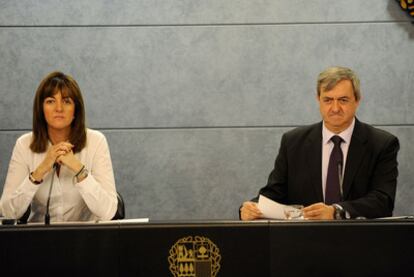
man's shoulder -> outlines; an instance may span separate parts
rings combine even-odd
[[[302,138],[304,137],[321,135],[322,129],[322,122],[321,122],[313,124],[297,127],[289,131],[284,134],[287,138]]]
[[[361,139],[368,139],[369,141],[382,142],[398,139],[397,137],[388,131],[374,126],[367,123],[361,122],[359,121],[356,126],[357,127],[354,131],[354,135],[358,137],[361,137]]]

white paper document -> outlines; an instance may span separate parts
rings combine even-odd
[[[265,218],[272,219],[303,219],[302,213],[301,209],[298,208],[293,206],[284,205],[274,201],[262,195],[259,195],[258,207],[262,213]]]
[[[131,219],[122,219],[116,220],[102,221],[98,221],[95,223],[108,224],[117,224],[122,223],[120,224],[127,223],[147,223],[149,222],[149,218],[135,218]]]
[[[116,220],[94,221],[72,221],[56,222],[52,222],[49,224],[54,225],[68,225],[97,224],[95,223],[102,224],[114,224],[135,223],[147,223],[149,222],[149,218],[135,218],[131,219],[122,219]],[[15,225],[17,224],[17,220],[12,219],[8,219],[4,217],[0,217],[0,225]],[[27,225],[43,225],[46,223],[42,222],[28,222]]]

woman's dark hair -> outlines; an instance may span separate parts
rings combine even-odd
[[[60,72],[52,72],[45,77],[41,82],[36,92],[33,107],[33,125],[32,130],[33,134],[30,149],[36,153],[41,153],[46,151],[49,137],[48,134],[48,126],[44,115],[43,104],[45,98],[50,97],[60,92],[63,97],[69,97],[74,101],[75,107],[75,111],[74,118],[71,124],[71,131],[69,137],[69,142],[74,145],[73,152],[76,153],[81,151],[85,147],[86,143],[85,110],[82,95],[79,87],[76,81],[70,76]]]

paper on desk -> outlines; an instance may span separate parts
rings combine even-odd
[[[287,209],[288,210],[292,211],[293,210],[299,215],[300,215],[299,217],[295,217],[295,219],[303,219],[302,215],[301,217],[301,211],[298,209],[291,206],[281,204],[266,197],[262,195],[259,195],[259,198],[258,207],[262,213],[265,218],[272,219],[288,219],[286,213]]]
[[[375,219],[384,220],[397,220],[408,219],[412,219],[410,220],[414,219],[414,216],[412,215],[406,215],[404,216],[399,216],[385,217],[377,218]]]
[[[129,223],[145,223],[149,222],[149,218],[134,218],[132,219],[121,219],[117,220],[103,221],[97,221],[96,223],[110,224]]]
[[[285,205],[283,205],[268,198],[262,195],[259,195],[258,207],[259,209],[262,213],[265,218],[274,219],[286,219],[285,212],[284,214],[284,209]]]

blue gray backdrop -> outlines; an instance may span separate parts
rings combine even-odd
[[[414,190],[412,186],[414,147],[410,145],[414,134],[414,93],[414,26],[395,1],[379,0],[351,0],[345,1],[309,0],[198,0],[84,1],[26,0],[14,1],[0,0],[0,191],[3,185],[13,145],[18,136],[31,129],[33,95],[41,79],[49,72],[59,70],[72,75],[79,82],[86,101],[88,126],[105,132],[110,145],[118,190],[125,198],[128,218],[147,217],[154,219],[235,219],[241,202],[254,196],[265,183],[272,168],[282,133],[298,126],[320,120],[315,94],[315,80],[320,71],[331,65],[340,65],[352,67],[361,76],[363,98],[358,115],[361,120],[392,132],[400,138],[401,150],[399,155],[400,171],[395,215],[414,214]]]

